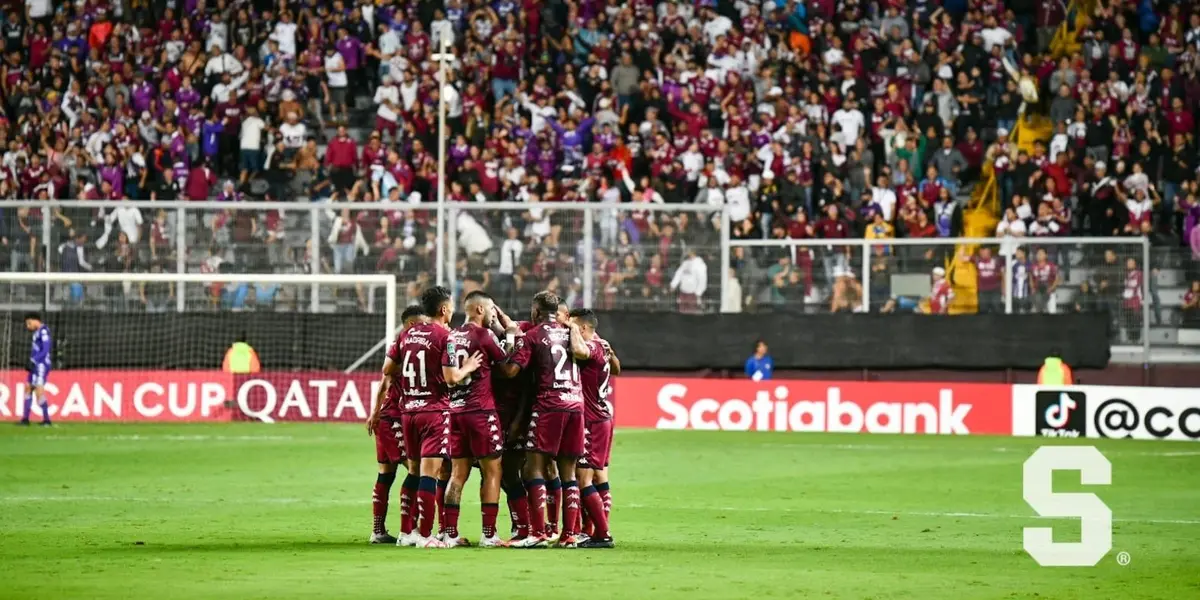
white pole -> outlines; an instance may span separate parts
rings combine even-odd
[[[862,248],[863,254],[863,260],[861,277],[862,299],[862,310],[865,314],[870,312],[870,306],[871,264],[873,253],[873,247],[869,241],[864,240]]]
[[[437,285],[447,285],[446,278],[446,262],[445,175],[446,132],[445,127],[446,112],[445,93],[448,82],[446,67],[448,60],[453,60],[453,56],[449,54],[449,44],[445,36],[441,36],[441,51],[433,57],[439,64],[438,82],[439,86],[438,120],[437,199],[437,220],[436,281]]]
[[[310,287],[310,313],[319,313],[320,293],[320,284],[316,283],[315,278],[321,275],[321,243],[320,234],[319,211],[315,203],[309,203],[311,251],[309,267],[314,280]]]
[[[1150,337],[1150,311],[1152,307],[1152,301],[1150,287],[1151,268],[1150,247],[1149,237],[1142,237],[1142,249],[1143,299],[1141,304],[1143,313],[1142,326],[1143,366],[1149,367],[1150,363],[1151,344]]]
[[[584,237],[583,242],[582,271],[583,281],[582,290],[583,298],[582,307],[589,309],[593,308],[593,297],[595,293],[594,284],[594,250],[595,246],[593,234],[594,226],[594,213],[590,209],[584,211],[583,233]]]
[[[179,276],[187,272],[187,243],[188,213],[182,206],[176,210],[176,228],[175,232],[176,260],[175,270]],[[186,311],[186,297],[187,292],[185,283],[181,281],[175,287],[176,299],[176,311],[182,313]],[[197,215],[198,222],[202,223],[201,215]],[[164,272],[167,272],[164,265]]]
[[[719,250],[721,254],[719,263],[720,273],[720,295],[717,313],[722,312],[725,297],[728,293],[731,284],[730,280],[731,260],[731,220],[728,206],[723,206],[720,215],[720,239]],[[742,305],[744,297],[738,297],[737,306],[744,309]]]

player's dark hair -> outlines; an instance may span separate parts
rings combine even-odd
[[[24,314],[24,320],[37,320],[41,321],[42,319],[40,313],[35,311],[31,311]]]
[[[410,305],[401,313],[401,323],[408,321],[410,319],[426,315],[425,309],[418,305]]]
[[[594,329],[598,326],[598,319],[595,313],[591,309],[583,308],[579,308],[570,311],[569,316],[578,320],[583,323],[588,325]]]
[[[438,315],[443,304],[450,302],[451,296],[450,290],[443,286],[433,286],[423,291],[420,297],[420,305],[425,314],[431,317]]]
[[[557,310],[560,303],[559,297],[554,293],[547,290],[536,293],[533,299],[534,308],[539,315],[543,318],[553,315]]]

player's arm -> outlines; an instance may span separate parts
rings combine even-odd
[[[483,352],[476,352],[466,358],[461,365],[443,365],[443,379],[448,386],[453,386],[458,385],[462,382],[482,364],[483,356]]]
[[[577,360],[586,360],[592,357],[591,350],[583,337],[578,324],[568,320],[566,324],[569,328],[570,332],[570,344],[573,357]]]
[[[531,355],[528,342],[524,339],[516,339],[511,353],[506,361],[493,365],[493,369],[503,377],[510,379],[516,377],[522,369],[526,367],[530,361]]]
[[[373,410],[367,421],[368,434],[373,435],[376,427],[380,419],[382,407],[384,403],[391,384],[392,379],[397,370],[396,363],[389,357],[385,357],[385,360],[382,371],[380,384],[375,399]]]
[[[621,371],[621,363],[615,352],[607,340],[602,339],[600,343],[605,351],[610,370],[610,374],[614,376],[619,375]]]

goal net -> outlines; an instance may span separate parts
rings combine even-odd
[[[26,376],[32,337],[23,318],[30,312],[40,313],[53,338],[52,369],[47,385],[50,402],[60,413],[70,401],[89,414],[109,412],[113,420],[145,418],[148,412],[134,407],[136,394],[144,395],[139,402],[192,417],[203,402],[216,403],[220,385],[220,409],[236,408],[239,393],[263,405],[266,399],[277,405],[286,399],[291,382],[280,379],[281,374],[300,375],[302,395],[325,398],[327,408],[292,399],[305,405],[300,413],[332,410],[340,387],[316,382],[341,378],[352,364],[363,369],[356,377],[374,378],[390,333],[396,331],[399,312],[396,278],[390,275],[100,273],[0,273],[0,336],[0,419],[16,417],[27,391]],[[226,354],[236,342],[244,342],[253,350],[258,367],[255,378],[276,382],[273,389],[239,390],[236,379],[248,377],[225,363]],[[368,410],[371,397],[363,390],[355,390]],[[361,410],[356,407],[348,418],[357,418]]]

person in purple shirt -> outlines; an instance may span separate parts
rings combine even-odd
[[[180,88],[175,92],[175,100],[181,110],[187,110],[193,106],[201,103],[202,97],[200,93],[192,85],[192,80],[190,76],[185,76],[182,81]]]
[[[576,126],[569,117],[566,121],[565,126],[558,124],[556,120],[552,118],[546,121],[557,134],[564,158],[564,164],[569,164],[573,166],[579,166],[583,164],[585,139],[590,132],[595,121],[594,117],[586,117]]]
[[[349,84],[349,91],[352,96],[357,96],[366,90],[367,86],[364,76],[365,71],[362,67],[364,56],[364,47],[361,41],[356,37],[349,35],[349,30],[344,26],[340,26],[337,31],[338,37],[335,43],[335,47],[343,59]]]
[[[220,146],[220,138],[225,129],[223,120],[219,120],[214,116],[209,116],[204,122],[201,129],[201,148],[204,156],[212,159],[216,157]]]
[[[156,93],[155,87],[147,81],[144,73],[139,71],[134,73],[134,82],[131,88],[131,103],[134,111],[139,113],[148,110]]]
[[[121,165],[117,164],[115,155],[111,153],[106,153],[104,164],[99,168],[99,176],[102,182],[108,182],[113,190],[124,190],[124,170]]]

